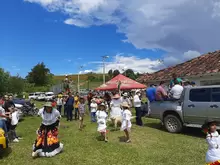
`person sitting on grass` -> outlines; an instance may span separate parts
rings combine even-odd
[[[37,132],[37,139],[36,139],[34,144],[33,147],[32,157],[52,157],[60,153],[63,149],[63,144],[59,142],[58,137],[58,132],[59,120],[61,116],[59,111],[56,109],[52,107],[52,103],[51,102],[47,102],[42,109],[39,110],[38,114],[42,119],[41,125]]]
[[[121,103],[123,104],[121,105],[123,110],[122,116],[122,120],[121,131],[124,131],[126,136],[126,141],[127,143],[131,142],[130,137],[130,133],[131,127],[132,125],[130,119],[131,121],[131,115],[132,117],[131,111],[128,109],[130,108],[127,102],[123,102],[125,103]]]
[[[79,112],[79,119],[80,121],[79,126],[79,130],[82,130],[84,125],[83,124],[85,112],[86,105],[85,104],[85,100],[82,96],[79,100],[79,106],[78,104]]]
[[[216,128],[217,123],[216,121],[209,119],[205,122],[205,123],[202,128],[203,128],[204,133],[207,133],[206,140],[208,144],[209,145],[208,150],[206,154],[206,161],[207,165],[220,165],[220,136],[218,132],[217,131],[217,126]]]
[[[108,142],[107,133],[107,129],[106,131],[107,125],[106,126],[107,120],[107,118],[108,116],[105,110],[106,110],[106,105],[103,103],[101,103],[98,108],[98,112],[97,110],[96,115],[97,119],[98,127],[97,131],[100,132],[101,136],[105,141],[106,142]]]

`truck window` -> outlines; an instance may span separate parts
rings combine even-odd
[[[212,101],[215,102],[220,102],[220,88],[212,88]]]
[[[190,92],[190,96],[189,100],[193,102],[211,102],[211,89],[209,88],[203,88],[201,89],[191,89]]]

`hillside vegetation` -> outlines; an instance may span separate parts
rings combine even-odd
[[[80,88],[83,89],[93,89],[98,87],[103,84],[103,74],[97,74],[93,73],[91,74],[80,74]],[[78,79],[78,75],[76,74],[72,75],[68,75],[69,80],[72,80],[76,87],[77,85]],[[60,82],[60,83],[65,79],[65,75],[56,75],[55,74],[54,79],[56,82]],[[109,79],[109,77],[107,73],[106,75],[106,81],[110,80]]]

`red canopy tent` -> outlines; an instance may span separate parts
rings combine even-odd
[[[119,75],[115,77],[109,81],[97,88],[94,90],[103,91],[108,91],[120,89],[121,90],[125,90],[138,89],[142,89],[146,88],[146,86],[135,81],[129,78],[124,76],[124,75],[119,74]]]

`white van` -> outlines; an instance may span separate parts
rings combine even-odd
[[[46,92],[45,95],[45,100],[48,101],[54,98],[55,96],[53,92]]]

